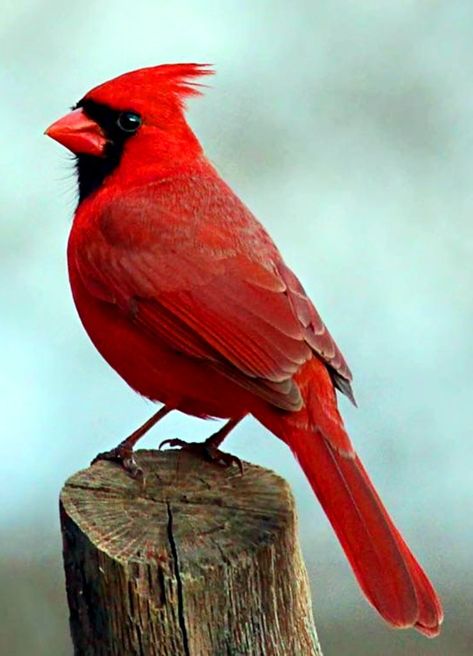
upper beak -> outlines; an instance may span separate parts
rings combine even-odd
[[[74,110],[49,126],[46,130],[45,134],[57,141],[76,154],[85,154],[97,156],[103,156],[105,147],[107,140],[100,126],[94,121],[87,117],[81,108]]]

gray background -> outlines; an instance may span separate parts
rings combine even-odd
[[[332,532],[287,448],[249,419],[228,440],[228,448],[241,457],[275,469],[289,479],[297,497],[303,546],[310,574],[319,631],[326,655],[464,655],[473,653],[472,603],[471,422],[472,392],[472,215],[473,3],[465,1],[360,1],[158,2],[149,0],[66,3],[53,1],[5,2],[0,17],[1,231],[0,342],[2,346],[0,504],[0,652],[7,654],[70,655],[57,519],[57,493],[66,477],[89,462],[96,452],[112,446],[152,413],[153,407],[130,391],[93,349],[79,323],[70,297],[65,266],[65,245],[75,202],[73,164],[66,152],[41,134],[91,87],[122,72],[142,66],[175,61],[212,62],[218,71],[204,97],[190,103],[189,119],[218,169],[267,227],[311,295],[354,370],[358,411],[341,401],[349,430],[386,504],[439,589],[445,603],[446,619],[443,636],[431,642],[413,633],[389,631],[364,602]],[[142,443],[149,448],[168,435],[203,439],[215,426],[174,413]]]

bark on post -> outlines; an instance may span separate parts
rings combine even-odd
[[[72,476],[65,484],[60,497],[61,523],[64,547],[64,560],[71,629],[76,656],[321,656],[313,622],[307,577],[297,537],[297,524],[293,498],[286,482],[271,471],[246,463],[243,477],[236,466],[226,469],[206,463],[187,453],[138,451],[137,460],[147,476],[144,487],[110,462],[101,462]]]

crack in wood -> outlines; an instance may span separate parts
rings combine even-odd
[[[168,517],[168,522],[167,529],[169,542],[172,556],[174,563],[174,567],[177,587],[178,605],[178,619],[182,634],[184,652],[186,656],[190,656],[189,643],[185,618],[183,584],[181,576],[177,546],[173,532],[173,519],[171,506],[170,502],[166,502]]]

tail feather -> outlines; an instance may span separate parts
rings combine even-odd
[[[411,551],[397,528],[392,521],[384,507],[375,490],[374,491],[382,508],[388,518],[390,527],[398,539],[399,546],[402,550],[408,564],[416,585],[416,594],[419,608],[417,620],[415,626],[418,631],[429,637],[434,637],[439,634],[441,624],[443,620],[443,611],[441,602],[431,582]],[[368,476],[363,467],[362,462],[358,461],[360,466],[369,482]]]
[[[278,427],[272,422],[264,422],[289,445],[302,467],[311,485],[330,521],[347,556],[359,584],[369,601],[390,625],[400,628],[414,627],[426,636],[433,637],[438,634],[443,617],[441,603],[432,585],[392,521],[358,457],[340,453],[317,431],[305,430],[285,422],[283,427],[279,417]]]

